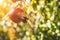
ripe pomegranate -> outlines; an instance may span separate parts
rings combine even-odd
[[[9,15],[10,18],[13,22],[18,23],[22,21],[25,21],[24,13],[25,15],[25,13],[23,9],[19,8],[14,8],[10,10]]]

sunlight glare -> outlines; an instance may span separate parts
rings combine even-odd
[[[4,2],[2,1],[4,0],[0,0],[0,3]]]

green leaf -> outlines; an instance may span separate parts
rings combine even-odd
[[[32,4],[34,10],[37,10],[37,4],[35,3]]]

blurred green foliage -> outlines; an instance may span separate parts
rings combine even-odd
[[[17,24],[17,28],[19,28],[18,35],[17,39],[18,37],[18,39],[27,40],[60,40],[60,0],[31,0],[30,4],[28,6],[30,7],[25,7],[23,8],[27,11],[25,12],[30,16],[27,18],[30,18],[26,21],[30,21],[29,22]],[[0,33],[2,33],[1,31]],[[8,40],[7,38],[6,40]],[[7,36],[7,35],[6,34],[6,36]]]

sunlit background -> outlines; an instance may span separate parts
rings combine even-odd
[[[60,0],[0,0],[0,40],[60,40]],[[12,21],[11,20],[8,15],[7,15],[9,11],[13,8],[16,7],[17,8],[18,7],[23,8],[25,12],[25,16],[28,18],[27,22],[20,22],[19,24],[15,23]]]

